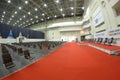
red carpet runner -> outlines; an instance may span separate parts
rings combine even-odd
[[[120,57],[116,56],[111,56],[105,53],[90,47],[86,46],[79,46],[75,43],[67,43],[67,44],[61,47],[48,56],[47,56],[44,58],[26,68],[11,75],[1,80],[120,80]]]

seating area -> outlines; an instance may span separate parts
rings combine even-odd
[[[3,74],[1,75],[0,76],[1,77],[2,77],[6,75],[14,72],[21,69],[22,68],[31,64],[38,60],[47,55],[51,52],[58,48],[59,47],[66,42],[56,41],[42,41],[40,42],[35,42],[19,43],[5,44],[1,44],[0,54],[0,58],[3,60],[0,60],[0,62],[4,63],[1,66],[0,64],[0,68],[2,68],[0,72],[1,73]]]
[[[112,55],[120,55],[120,46],[117,46],[115,43],[115,38],[111,37],[112,38],[99,38],[89,39],[87,40],[82,42],[82,44],[87,44],[87,45],[95,48],[105,52]],[[81,44],[81,43],[80,42],[80,44]]]

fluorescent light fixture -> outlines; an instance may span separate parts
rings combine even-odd
[[[1,16],[4,17],[4,15]]]
[[[17,14],[17,11],[15,11],[15,14]]]
[[[71,15],[74,15],[74,13],[71,13]]]
[[[47,19],[50,19],[50,17],[47,17]]]
[[[22,20],[22,18],[19,19]]]
[[[83,9],[84,11],[84,7],[80,7]]]
[[[27,16],[24,15],[23,17],[25,18]]]
[[[34,19],[31,18],[30,20],[32,21]]]

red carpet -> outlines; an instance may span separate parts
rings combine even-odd
[[[106,53],[100,51],[96,49],[86,46],[78,46],[77,43],[67,43],[67,44],[61,47],[49,55],[35,63],[26,68],[11,75],[1,80],[120,80],[120,57],[115,56],[111,56]]]

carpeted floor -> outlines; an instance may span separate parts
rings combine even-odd
[[[106,53],[100,51],[96,49],[86,46],[78,46],[77,43],[71,42],[73,43],[68,43],[56,50],[48,56],[47,56],[35,63],[22,70],[15,73],[1,80],[120,80],[120,57],[118,56],[111,56]]]

